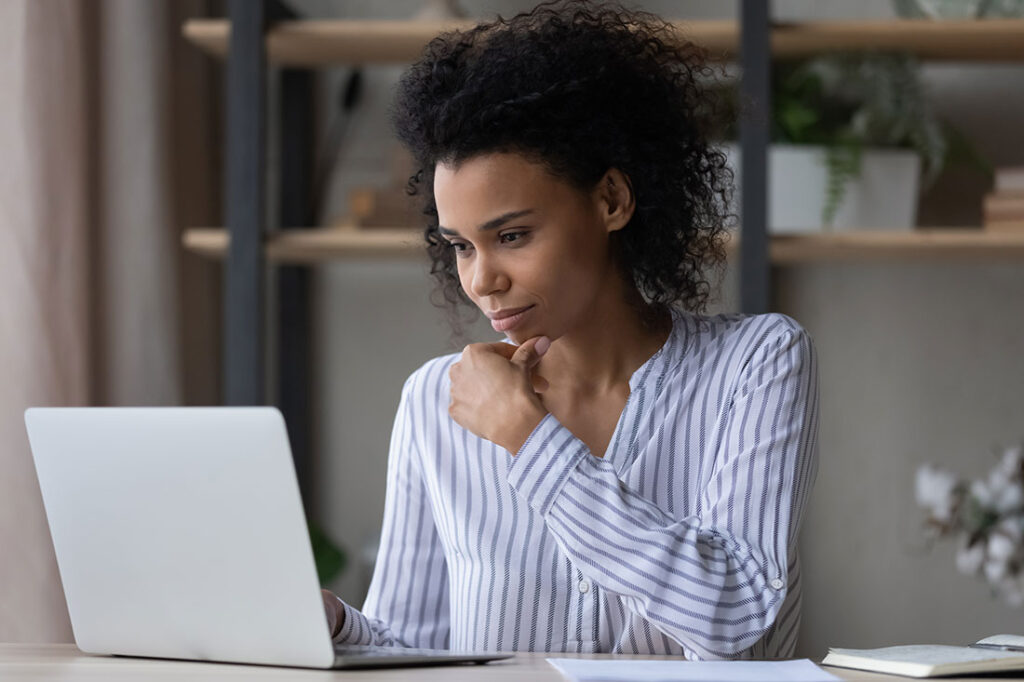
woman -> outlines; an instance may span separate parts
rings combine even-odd
[[[703,53],[653,15],[605,5],[554,2],[515,17],[436,38],[400,82],[394,112],[396,131],[421,168],[409,183],[424,204],[428,250],[449,303],[468,302],[488,315],[506,341],[476,344],[426,363],[405,382],[392,435],[382,538],[369,594],[361,611],[324,591],[329,623],[335,642],[488,651],[526,650],[671,654],[698,660],[792,656],[799,620],[798,529],[817,468],[817,378],[814,349],[806,331],[784,314],[703,316],[710,288],[702,273],[722,263],[730,175],[721,154],[706,143]]]

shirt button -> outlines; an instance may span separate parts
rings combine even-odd
[[[777,590],[781,590],[784,586],[784,582],[779,578],[774,578],[776,579],[771,580],[770,585],[773,589]]]
[[[586,580],[581,580],[578,585],[578,588],[581,593],[587,593],[590,588],[590,583]]]

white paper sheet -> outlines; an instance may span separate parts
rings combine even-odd
[[[772,682],[776,681],[801,682],[838,682],[839,678],[823,670],[808,659],[777,661],[701,661],[634,659],[593,659],[547,658],[548,662],[570,681],[577,682]]]

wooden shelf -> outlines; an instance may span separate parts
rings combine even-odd
[[[907,232],[883,232],[865,231],[824,234],[772,236],[770,246],[770,260],[777,265],[824,262],[919,261],[1024,261],[1024,233],[990,232],[979,229],[944,229],[919,229]],[[400,228],[373,228],[362,230],[346,228],[300,229],[277,232],[266,238],[267,261],[283,264],[310,264],[367,257],[425,257],[422,232],[416,229]],[[228,244],[227,231],[216,228],[196,228],[185,231],[182,241],[186,249],[208,257],[223,258]],[[731,239],[728,245],[730,256],[734,256],[739,240]]]
[[[298,229],[282,231],[271,234],[266,240],[266,257],[268,261],[283,264],[312,264],[337,260],[384,256],[391,257],[425,257],[422,231],[405,228],[375,228],[363,230],[344,228],[324,228],[320,229]],[[207,257],[223,258],[229,243],[229,236],[226,230],[219,228],[197,228],[186,230],[182,239],[183,246],[188,250]]]
[[[830,51],[861,50],[867,49],[908,51],[923,59],[938,60],[1017,62],[1024,61],[1024,18],[1008,19],[954,20],[941,21],[909,19],[812,22],[777,24],[772,29],[772,50],[776,57],[803,57]]]
[[[978,228],[951,229],[947,228],[918,229],[911,231],[857,231],[810,235],[776,236],[771,239],[770,257],[773,264],[789,264],[823,262],[912,261],[1024,261],[1024,233],[991,232]]]
[[[777,57],[802,57],[829,51],[865,49],[906,50],[926,59],[1024,62],[1024,19],[941,20],[891,20],[810,22],[775,24],[772,30],[772,52]],[[477,20],[435,21],[360,20],[301,20],[279,22],[267,31],[267,50],[269,62],[280,65],[309,67],[351,63],[403,63],[415,60],[429,41],[443,31],[467,28],[476,24]],[[735,58],[739,37],[738,25],[730,20],[672,21],[687,38],[708,48],[714,56],[724,59]],[[223,58],[227,53],[230,36],[230,22],[220,19],[192,19],[183,25],[184,36],[209,54]]]
[[[436,21],[366,20],[299,20],[278,22],[267,31],[267,53],[269,62],[280,65],[312,67],[351,63],[406,63],[416,60],[429,41],[444,31],[467,29],[477,25],[478,19]],[[734,53],[738,40],[738,33],[735,21],[713,21],[676,22],[689,38],[724,56]],[[184,36],[209,54],[222,58],[227,54],[230,36],[230,22],[223,19],[193,19],[185,22],[183,29]]]

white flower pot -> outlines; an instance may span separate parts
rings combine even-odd
[[[845,192],[831,226],[824,225],[823,218],[827,187],[826,146],[773,144],[769,147],[768,170],[768,227],[771,234],[812,233],[859,230],[911,230],[915,227],[920,171],[920,157],[916,152],[900,149],[864,149],[861,158],[861,175],[847,182]],[[740,153],[737,143],[721,146],[735,175],[734,211],[738,214],[741,187],[740,168]]]

